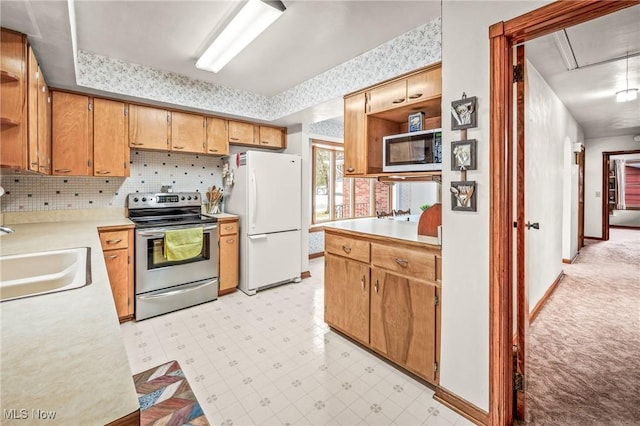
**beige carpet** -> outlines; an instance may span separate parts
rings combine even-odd
[[[640,230],[612,229],[610,241],[588,241],[574,264],[564,267],[566,276],[530,327],[528,350],[527,425],[640,425]]]

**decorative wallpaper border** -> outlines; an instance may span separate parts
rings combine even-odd
[[[440,61],[441,57],[441,21],[439,17],[418,27],[275,96],[269,97],[189,78],[173,73],[80,50],[77,56],[77,84],[98,90],[210,111],[214,113],[227,114],[259,120],[272,121],[341,96],[345,94],[390,78],[408,71]]]

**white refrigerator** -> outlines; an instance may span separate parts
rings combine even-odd
[[[233,174],[234,182],[231,187],[226,187],[224,199],[226,212],[238,215],[240,219],[240,256],[239,289],[251,296],[258,290],[292,281],[299,282],[301,274],[301,157],[296,155],[248,150],[228,157],[229,169]]]

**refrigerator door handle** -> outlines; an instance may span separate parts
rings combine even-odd
[[[260,234],[256,235],[251,235],[247,237],[251,240],[267,239],[267,234]]]
[[[252,206],[251,215],[251,220],[252,228],[255,228],[256,223],[257,207],[257,183],[256,178],[255,169],[252,169],[251,179],[252,191],[251,198],[252,196],[251,202]]]

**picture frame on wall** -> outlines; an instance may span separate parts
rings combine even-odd
[[[451,142],[451,171],[460,170],[476,170],[477,167],[476,162],[477,141],[474,139],[467,140],[455,141]]]
[[[451,130],[458,130],[477,127],[477,111],[476,104],[477,98],[475,97],[464,97],[461,99],[451,102]]]
[[[451,182],[451,189],[450,187],[452,208],[453,211],[467,211],[474,212],[477,210],[476,199],[476,181],[457,181],[455,182]]]

